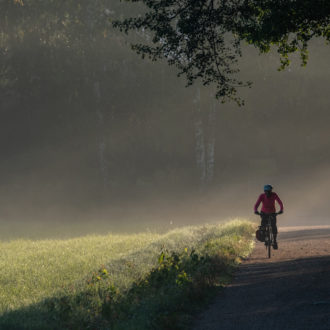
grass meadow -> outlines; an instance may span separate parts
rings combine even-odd
[[[152,329],[185,328],[190,323],[192,308],[196,307],[230,279],[231,272],[241,259],[251,252],[253,245],[252,235],[255,227],[252,223],[242,220],[237,220],[226,223],[198,226],[190,226],[174,229],[162,234],[156,233],[87,235],[76,238],[60,239],[24,239],[2,240],[0,244],[1,253],[0,258],[0,329]]]

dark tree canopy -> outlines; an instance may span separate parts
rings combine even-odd
[[[204,85],[216,84],[217,90],[216,96],[223,101],[230,98],[240,104],[242,100],[236,95],[237,87],[250,85],[250,82],[244,83],[237,78],[238,67],[235,65],[241,53],[241,46],[242,40],[254,45],[263,53],[268,52],[273,44],[276,47],[280,57],[282,69],[289,65],[289,54],[299,52],[303,66],[307,63],[308,55],[308,42],[314,37],[324,37],[329,43],[330,39],[330,0],[130,0],[134,2],[142,2],[146,7],[144,14],[137,17],[132,17],[113,22],[114,26],[127,33],[133,30],[140,30],[148,37],[146,42],[136,43],[131,47],[143,56],[147,56],[154,60],[165,58],[169,64],[177,67],[179,71],[178,75],[185,75],[190,86],[196,79],[201,79]]]

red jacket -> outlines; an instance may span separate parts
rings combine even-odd
[[[270,196],[271,197],[267,197],[266,193],[261,194],[258,199],[254,207],[254,211],[258,211],[258,208],[260,204],[261,202],[262,204],[261,212],[268,213],[274,213],[276,212],[275,205],[275,201],[277,201],[280,207],[280,210],[283,211],[283,204],[282,202],[276,193],[272,192]]]

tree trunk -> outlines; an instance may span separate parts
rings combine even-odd
[[[206,173],[206,180],[208,184],[212,183],[214,177],[215,159],[215,143],[216,139],[215,138],[216,116],[216,107],[215,100],[212,100],[211,103],[208,116],[208,137],[207,144]],[[209,96],[213,98],[213,95]]]
[[[98,151],[99,165],[103,183],[103,188],[107,192],[109,179],[108,164],[106,157],[106,152],[107,148],[105,136],[105,129],[104,118],[102,110],[101,99],[101,95],[100,82],[95,80],[94,85],[94,93],[96,104],[96,111],[98,122],[99,127],[98,134]]]
[[[195,148],[196,162],[197,168],[199,172],[199,179],[202,186],[205,184],[206,176],[205,147],[204,135],[203,122],[203,116],[201,108],[200,97],[200,89],[198,88],[196,92],[196,96],[193,102],[195,103],[194,112],[194,117],[195,139]]]
[[[90,84],[92,91],[92,101],[93,107],[95,103],[95,105],[98,127],[98,138],[97,149],[99,166],[100,172],[102,179],[103,186],[105,193],[108,189],[109,177],[108,165],[107,156],[106,158],[107,147],[105,135],[105,128],[104,117],[102,107],[102,97],[100,77],[98,75],[105,73],[106,69],[103,65],[101,70],[99,70],[95,67],[92,67],[92,78]],[[90,53],[93,57],[97,53],[94,51],[95,43],[95,33],[94,29],[96,17],[95,6],[91,3],[87,8],[87,16],[89,33]]]
[[[200,89],[197,89],[196,94],[194,101],[194,120],[195,142],[195,146],[196,164],[198,171],[199,175],[199,179],[201,187],[204,187],[212,183],[214,177],[215,165],[215,145],[216,141],[215,137],[216,121],[216,101],[212,101],[208,112],[204,112],[201,108]]]

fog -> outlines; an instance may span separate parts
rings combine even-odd
[[[267,55],[259,55],[253,47],[245,46],[239,64],[242,79],[253,81],[252,88],[238,90],[245,101],[244,108],[228,103],[222,104],[214,98],[214,88],[195,85],[186,89],[184,79],[177,77],[174,69],[161,62],[157,63],[142,59],[130,50],[128,37],[108,27],[107,18],[95,16],[100,20],[92,27],[71,23],[60,28],[62,34],[53,38],[55,24],[42,31],[38,13],[32,5],[24,10],[32,14],[19,21],[24,8],[12,7],[13,19],[2,26],[1,49],[0,103],[1,117],[0,127],[1,147],[0,222],[12,230],[18,230],[22,224],[54,227],[69,223],[88,226],[88,230],[101,232],[106,225],[107,230],[122,231],[163,228],[182,225],[218,221],[239,216],[254,219],[253,206],[265,183],[271,183],[283,201],[286,212],[279,218],[280,225],[315,224],[330,224],[327,188],[330,178],[330,130],[329,67],[330,49],[322,40],[314,40],[310,47],[310,57],[307,67],[302,68],[298,57],[293,56],[291,67],[278,73],[279,59],[275,50]],[[146,38],[140,35],[132,38]]]

